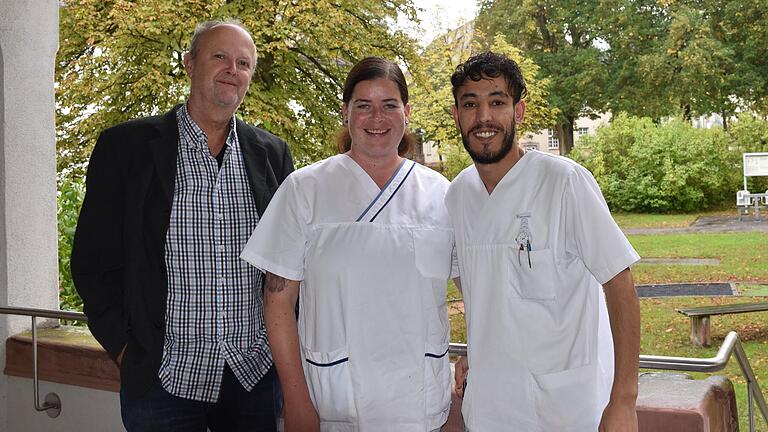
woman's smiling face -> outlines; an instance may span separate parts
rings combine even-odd
[[[403,136],[410,112],[410,105],[403,103],[398,86],[395,82],[385,78],[377,78],[372,80],[360,81],[355,87],[349,102],[343,105],[343,113],[352,141],[352,147],[357,151],[371,156],[397,154],[397,148]]]

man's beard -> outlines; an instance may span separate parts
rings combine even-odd
[[[515,132],[515,123],[513,119],[509,133],[504,131],[504,139],[501,146],[498,151],[494,152],[487,148],[482,149],[478,151],[473,150],[470,145],[468,136],[472,131],[466,134],[461,130],[461,135],[464,147],[474,162],[481,164],[492,164],[500,161],[514,148]]]

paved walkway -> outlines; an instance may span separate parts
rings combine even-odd
[[[623,230],[626,235],[663,234],[689,233],[710,232],[768,232],[768,216],[765,212],[761,214],[762,220],[758,221],[752,215],[744,216],[740,221],[737,215],[727,216],[700,217],[694,223],[687,227],[665,228],[629,228]]]

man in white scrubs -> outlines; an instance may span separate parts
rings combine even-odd
[[[525,117],[525,84],[518,66],[505,56],[483,52],[458,67],[452,77],[454,99],[453,116],[473,164],[455,178],[445,198],[455,232],[467,321],[468,357],[457,364],[457,389],[464,397],[462,411],[468,431],[582,432],[603,431],[637,431],[636,403],[639,348],[639,304],[629,268],[639,257],[613,220],[595,180],[585,168],[566,158],[536,151],[524,152],[515,140],[515,125]]]

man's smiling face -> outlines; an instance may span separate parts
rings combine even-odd
[[[190,98],[199,99],[205,107],[224,107],[229,108],[234,112],[242,101],[248,89],[255,65],[255,46],[250,36],[242,29],[233,25],[223,24],[213,28],[203,35],[198,50],[193,56],[189,53],[185,54],[184,62],[185,68],[191,80]]]
[[[457,105],[452,108],[454,119],[460,131],[465,148],[475,163],[490,164],[498,162],[506,157],[515,146],[515,130],[516,122],[522,120],[524,112],[524,103],[520,101],[515,104],[506,79],[501,76],[493,78],[483,76],[479,81],[468,79],[459,87],[456,95]]]

